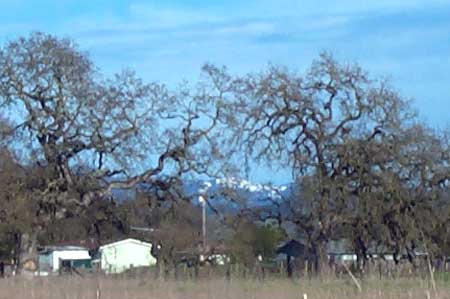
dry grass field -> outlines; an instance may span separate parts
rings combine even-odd
[[[368,298],[380,299],[397,298],[413,299],[434,298],[439,299],[450,298],[450,283],[443,281],[438,282],[436,291],[430,291],[428,281],[415,278],[388,280],[369,279],[362,282],[362,292],[358,291],[350,280],[341,279],[305,280],[292,281],[288,280],[268,280],[262,281],[233,279],[229,281],[221,279],[204,279],[197,281],[158,281],[148,278],[95,278],[87,279],[71,277],[57,278],[18,279],[5,279],[0,281],[0,299],[98,299],[153,299],[229,299],[236,298],[249,299],[253,298],[264,299],[303,299],[306,293],[307,299],[335,299]]]

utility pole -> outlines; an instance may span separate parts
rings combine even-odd
[[[202,231],[203,247],[203,251],[206,251],[207,247],[207,241],[206,222],[206,201],[202,194],[199,197],[199,202],[201,203],[202,207]]]
[[[204,188],[200,188],[199,202],[201,203],[202,207],[202,231],[203,247],[203,251],[206,252],[207,250],[207,237],[206,218],[207,216],[206,211],[206,207],[207,201],[206,203],[207,198],[206,198],[208,190],[212,186],[210,182],[205,182],[204,184]]]

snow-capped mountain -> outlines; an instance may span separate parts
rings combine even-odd
[[[293,184],[279,186],[254,183],[247,180],[240,179],[232,178],[210,180],[204,181],[198,180],[185,182],[184,187],[187,196],[191,198],[194,204],[199,204],[199,197],[207,198],[210,205],[217,209],[228,212],[236,212],[243,209],[251,209],[268,214],[271,214],[279,210],[283,203],[287,202],[293,192]]]
[[[278,185],[271,185],[267,184],[253,183],[247,180],[231,177],[227,178],[208,180],[186,180],[183,184],[182,189],[186,196],[191,199],[192,203],[196,205],[200,204],[200,197],[208,200],[208,211],[212,212],[214,209],[223,213],[236,213],[245,209],[262,214],[264,218],[269,218],[276,214],[281,213],[286,216],[289,210],[287,206],[294,191],[294,184]],[[121,202],[132,200],[136,197],[136,189],[126,190],[117,189],[113,191],[115,200]],[[145,191],[150,186],[140,185],[138,188]]]
[[[276,198],[281,197],[293,186],[289,185],[282,185],[280,186],[264,184],[256,184],[244,179],[239,179],[232,177],[230,178],[210,180],[201,181],[203,180],[189,181],[185,182],[185,186],[187,187],[187,191],[192,192],[195,190],[201,193],[208,193],[222,189],[239,190],[243,192],[247,192],[257,194],[257,193],[264,194],[272,198]]]
[[[232,188],[244,190],[250,192],[264,192],[270,194],[273,198],[281,196],[281,193],[286,191],[290,187],[286,185],[279,186],[275,186],[260,184],[254,184],[246,180],[242,179],[237,179],[232,177],[225,179],[216,179],[215,181],[216,185],[224,186],[228,188]]]

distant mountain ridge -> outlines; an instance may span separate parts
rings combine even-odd
[[[295,184],[273,185],[267,184],[253,183],[247,180],[232,178],[205,180],[185,180],[181,188],[187,198],[191,199],[193,205],[200,206],[199,198],[202,196],[207,199],[208,203],[207,208],[207,213],[212,215],[218,212],[222,215],[230,215],[237,214],[244,211],[254,213],[261,222],[270,219],[278,219],[283,221],[282,226],[291,237],[298,235],[296,228],[290,220],[295,216],[295,212],[292,207],[292,198],[298,194]],[[120,190],[114,190],[114,199],[120,202],[136,199],[136,189],[132,190]],[[143,190],[148,190],[149,185],[139,187]]]
[[[295,190],[294,184],[276,185],[253,183],[247,180],[232,178],[209,180],[193,180],[185,182],[183,188],[187,196],[191,198],[193,203],[198,205],[200,196],[206,197],[210,206],[224,213],[236,213],[244,209],[249,209],[254,211],[260,213],[263,218],[269,218],[275,214],[281,213],[286,214],[287,211],[285,207]]]
[[[198,197],[201,195],[207,196],[209,200],[214,201],[227,200],[232,199],[237,200],[246,201],[248,205],[256,207],[270,205],[276,203],[280,203],[291,196],[294,191],[294,184],[275,185],[254,183],[247,180],[231,177],[226,178],[207,180],[187,180],[183,182],[182,189],[186,196],[192,199],[193,203],[198,203]],[[114,198],[119,202],[135,199],[137,189],[145,190],[148,186],[143,186],[130,190],[117,189],[113,191]],[[225,199],[226,195],[230,195],[231,198]]]

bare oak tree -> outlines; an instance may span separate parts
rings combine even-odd
[[[171,93],[163,84],[145,83],[130,71],[124,71],[110,79],[103,78],[86,53],[82,52],[70,39],[62,39],[41,33],[35,33],[27,37],[22,37],[7,43],[0,49],[0,98],[1,112],[12,125],[8,133],[12,135],[10,147],[21,153],[21,159],[26,165],[40,168],[43,175],[32,191],[32,200],[39,202],[40,211],[36,212],[34,235],[48,223],[50,217],[63,217],[68,208],[85,208],[90,206],[94,199],[110,198],[113,190],[131,188],[141,182],[164,185],[166,178],[180,177],[185,174],[194,171],[204,174],[216,173],[219,169],[214,162],[222,158],[215,134],[220,134],[221,113],[220,92],[207,76],[194,90],[182,87]],[[23,236],[30,241],[36,236]]]
[[[336,201],[336,191],[337,183],[345,172],[345,164],[337,149],[353,139],[371,140],[383,133],[398,130],[410,115],[406,102],[384,81],[373,80],[357,65],[340,65],[329,54],[322,54],[304,75],[293,73],[282,67],[270,67],[268,71],[234,80],[236,103],[233,112],[233,120],[240,123],[233,135],[235,141],[245,152],[247,159],[271,163],[275,166],[290,167],[295,177],[304,179],[310,177],[314,183],[314,190],[310,194],[311,207],[309,215],[299,215],[297,222],[302,228],[308,230],[311,244],[318,258],[316,263],[317,271],[325,260],[325,245],[333,234],[333,230],[342,220]]]

